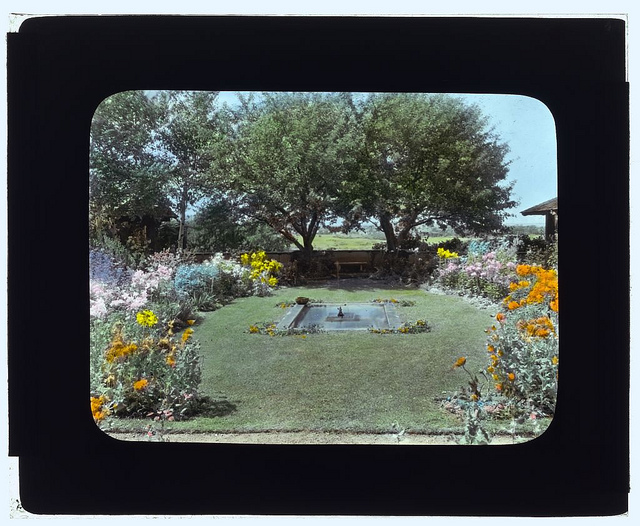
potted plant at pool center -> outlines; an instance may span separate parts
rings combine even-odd
[[[309,302],[309,298],[307,297],[298,297],[295,299],[295,303],[300,305],[304,305],[308,303]]]

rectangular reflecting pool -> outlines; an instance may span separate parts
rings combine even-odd
[[[353,330],[366,330],[370,328],[381,329],[393,329],[398,327],[401,322],[394,305],[385,303],[329,303],[325,304],[318,304],[296,305],[290,309],[277,326],[280,329],[305,328],[315,327],[328,331]]]

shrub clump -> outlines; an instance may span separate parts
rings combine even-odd
[[[101,423],[109,416],[147,417],[160,413],[171,414],[170,420],[188,417],[194,413],[199,399],[198,388],[201,378],[201,361],[198,342],[193,339],[193,329],[189,326],[180,333],[174,332],[173,321],[162,325],[154,311],[146,310],[137,312],[135,325],[126,319],[113,316],[106,320],[93,320],[91,335],[92,342],[91,351],[91,410],[96,422]],[[196,321],[189,320],[190,326]]]
[[[512,416],[512,432],[515,432],[515,424],[531,421],[536,425],[538,417],[553,416],[557,395],[559,357],[558,290],[557,272],[553,269],[545,269],[538,266],[518,265],[516,271],[519,281],[510,283],[510,293],[503,300],[503,311],[496,314],[494,324],[486,330],[487,336],[486,348],[489,358],[488,364],[474,375],[465,368],[466,357],[460,357],[453,367],[463,369],[469,377],[468,385],[463,389],[458,401],[465,414],[465,442],[470,443],[487,443],[490,439],[481,422],[489,416],[496,417],[496,412],[486,411],[488,401],[495,402],[503,409],[498,413]]]

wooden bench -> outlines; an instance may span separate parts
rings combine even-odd
[[[342,267],[347,266],[358,266],[361,273],[364,267],[369,265],[369,261],[335,261],[334,264],[336,267],[336,275],[337,279],[340,279],[340,272]]]

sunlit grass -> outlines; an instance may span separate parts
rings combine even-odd
[[[452,370],[452,364],[461,356],[466,356],[469,370],[480,369],[486,361],[485,330],[491,323],[493,312],[478,309],[459,298],[429,294],[415,289],[340,289],[323,286],[312,288],[287,288],[278,290],[274,296],[241,298],[217,311],[205,314],[194,333],[201,343],[204,365],[201,393],[217,401],[221,410],[214,416],[202,416],[186,421],[169,423],[169,429],[188,431],[287,431],[304,430],[390,432],[394,423],[408,430],[423,432],[441,432],[462,427],[461,421],[441,408],[438,399],[459,389],[467,381],[460,370]],[[399,307],[405,320],[426,319],[433,329],[430,333],[381,335],[362,332],[321,333],[302,336],[271,336],[248,333],[249,325],[277,321],[285,312],[277,303],[292,301],[300,295],[327,302],[365,302],[380,298],[416,301],[414,306]]]

